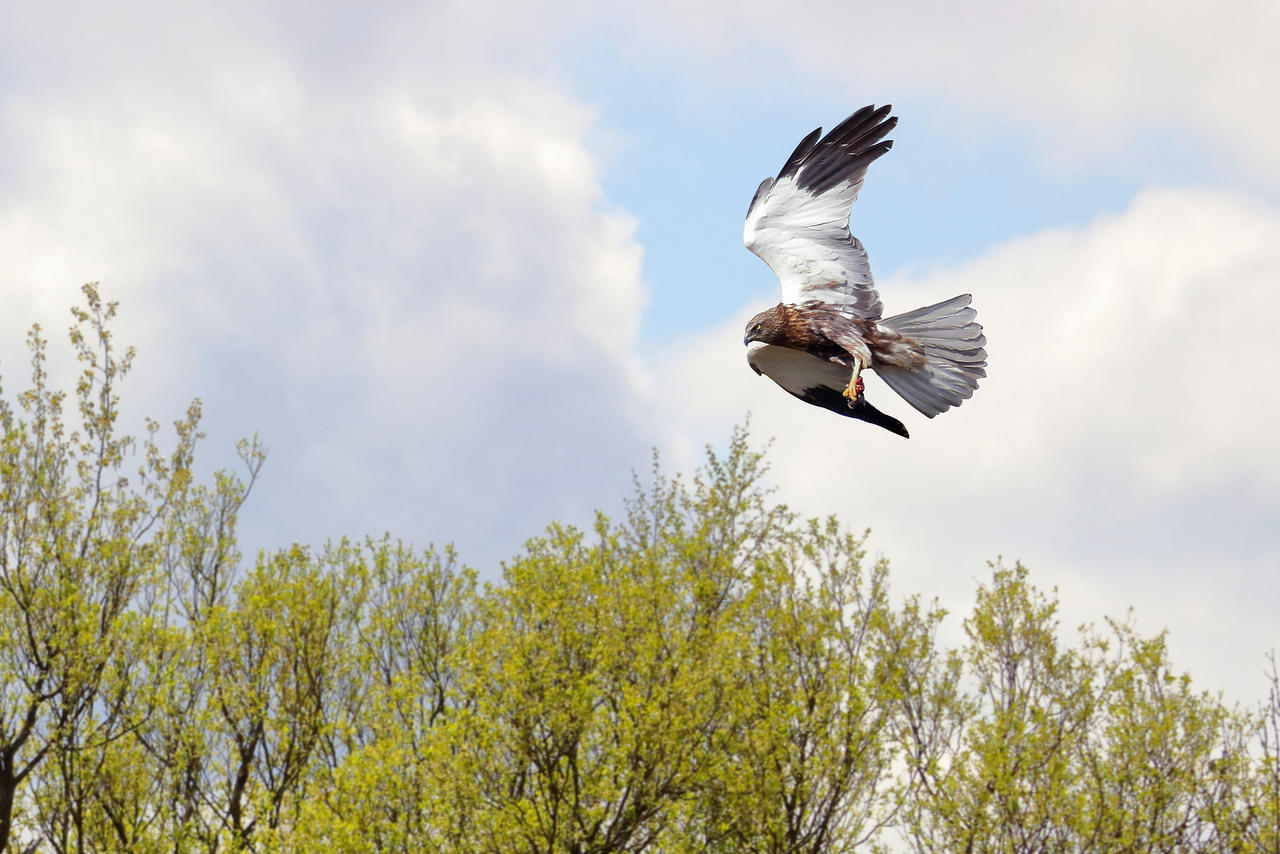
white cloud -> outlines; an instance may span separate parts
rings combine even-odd
[[[194,20],[163,11],[130,16],[139,33],[120,33],[112,11],[81,10],[88,18],[112,17],[99,37],[83,21],[46,54],[30,46],[56,30],[52,17],[24,16],[10,37],[30,77],[0,89],[0,138],[6,141],[0,240],[4,372],[17,382],[20,330],[38,318],[58,337],[80,282],[101,279],[104,295],[122,300],[120,340],[138,343],[141,354],[131,398],[140,412],[179,415],[189,394],[205,398],[211,457],[226,463],[232,439],[258,429],[273,452],[247,524],[255,545],[388,530],[413,540],[458,539],[469,559],[490,563],[557,516],[576,518],[625,491],[629,470],[650,444],[629,416],[639,375],[634,343],[644,292],[633,219],[606,204],[595,156],[586,144],[596,115],[550,81],[497,59],[545,26],[516,13],[496,22],[460,4],[371,12],[345,41],[326,28],[350,19],[350,10],[295,10],[304,33],[292,32],[286,15],[232,8]]]
[[[670,418],[688,425],[689,433],[672,444],[687,450],[701,441],[721,441],[728,423],[750,406],[756,438],[774,437],[772,467],[783,496],[807,513],[837,512],[848,525],[873,527],[873,544],[893,559],[900,590],[936,594],[962,611],[971,600],[973,579],[998,555],[1028,561],[1039,584],[1060,586],[1068,625],[1134,606],[1145,629],[1172,628],[1178,657],[1204,684],[1236,688],[1252,697],[1262,652],[1280,644],[1270,610],[1280,594],[1275,531],[1280,521],[1280,397],[1275,395],[1273,318],[1280,314],[1280,213],[1238,198],[1202,192],[1163,190],[1144,193],[1123,213],[1079,229],[1048,231],[996,247],[963,268],[881,282],[888,313],[971,291],[990,340],[990,376],[970,402],[931,421],[918,416],[880,382],[868,382],[871,401],[904,419],[913,436],[909,441],[796,401],[745,367],[741,325],[759,306],[744,306],[718,330],[676,347],[664,376],[674,403]]]
[[[1190,140],[1235,160],[1244,172],[1260,171],[1273,181],[1280,179],[1280,113],[1270,107],[1280,101],[1280,5],[1262,0],[1096,3],[1089,0],[1049,3],[991,0],[979,3],[941,3],[925,0],[890,3],[850,3],[839,0],[744,0],[729,7],[717,0],[666,2],[638,14],[646,39],[671,46],[667,61],[695,65],[707,74],[720,74],[746,88],[816,89],[819,84],[849,95],[854,105],[919,97],[944,104],[948,132],[957,136],[1030,128],[1059,167],[1079,171],[1132,147],[1142,159],[1159,158]]]
[[[1277,643],[1267,605],[1276,599],[1280,471],[1270,349],[1280,273],[1280,216],[1236,197],[1172,190],[1142,194],[1125,213],[1081,229],[1044,232],[994,248],[963,268],[881,282],[891,311],[971,290],[991,338],[991,376],[972,402],[929,423],[871,379],[872,399],[909,422],[911,441],[794,402],[744,366],[741,323],[761,306],[744,306],[720,328],[678,343],[647,371],[637,357],[642,252],[631,217],[610,207],[601,187],[596,114],[559,86],[560,52],[597,14],[575,4],[379,4],[227,5],[192,16],[171,3],[53,12],[29,4],[5,21],[0,72],[0,333],[10,390],[22,327],[38,318],[57,333],[80,282],[94,278],[123,303],[120,337],[142,348],[134,392],[150,415],[178,414],[191,393],[206,398],[210,455],[225,462],[232,439],[257,429],[274,451],[247,519],[255,545],[388,529],[411,540],[458,539],[465,558],[489,565],[547,522],[616,501],[652,443],[687,471],[703,441],[719,442],[750,408],[756,437],[777,436],[772,459],[783,497],[804,510],[875,528],[873,544],[894,559],[898,586],[967,605],[986,558],[1024,557],[1042,584],[1060,584],[1068,614],[1092,617],[1134,604],[1148,628],[1168,623],[1197,680],[1249,686],[1261,651]],[[1274,178],[1280,118],[1258,105],[1276,100],[1275,10],[1241,6],[1209,16],[1173,8],[1150,20],[1128,8],[904,5],[860,8],[802,0],[797,4],[680,4],[635,38],[674,47],[670,64],[716,66],[742,89],[773,83],[916,92],[984,122],[1028,124],[1077,167],[1165,127],[1196,135]],[[1230,59],[1207,53],[1231,43]]]

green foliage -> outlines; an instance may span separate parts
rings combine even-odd
[[[1245,734],[1252,725],[1246,717],[1191,689],[1189,677],[1171,672],[1163,636],[1140,638],[1128,624],[1111,622],[1106,636],[1083,630],[1079,647],[1061,647],[1054,601],[1030,585],[1025,567],[1010,569],[996,566],[990,586],[980,587],[973,615],[964,623],[969,642],[963,653],[974,691],[955,691],[945,709],[956,737],[944,752],[944,762],[920,770],[921,791],[911,832],[916,850],[1017,851],[1097,850],[1118,851],[1210,851],[1234,847],[1237,819],[1231,811],[1254,796],[1250,783],[1229,773],[1248,761]]]
[[[667,477],[657,463],[617,520],[600,515],[587,530],[553,524],[503,568],[501,579],[483,586],[449,549],[416,549],[388,538],[266,551],[247,562],[236,545],[236,519],[265,457],[256,441],[241,444],[244,478],[221,472],[205,485],[192,478],[200,403],[176,423],[172,449],[162,451],[155,423],[140,444],[118,432],[118,389],[133,356],[116,352],[108,328],[115,311],[89,286],[70,338],[82,366],[72,414],[46,375],[46,341],[32,331],[32,387],[0,405],[0,851],[36,840],[56,852],[105,851],[782,852],[912,851],[1277,851],[1280,847],[1280,683],[1273,660],[1269,698],[1254,713],[1228,707],[1171,669],[1163,636],[1140,637],[1126,621],[1064,641],[1055,597],[1034,587],[1025,568],[996,565],[978,591],[959,649],[943,649],[936,636],[946,614],[933,604],[891,596],[888,566],[834,520],[802,520],[770,496],[764,460],[741,431],[688,482]]]

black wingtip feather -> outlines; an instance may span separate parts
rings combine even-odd
[[[845,181],[856,181],[873,161],[891,149],[893,141],[882,139],[897,126],[898,118],[890,115],[891,104],[877,108],[869,105],[856,111],[836,126],[823,138],[820,128],[805,137],[785,163],[777,178],[781,179],[799,174],[798,180],[803,188],[818,195]]]
[[[834,137],[847,132],[852,128],[865,124],[869,119],[874,121],[874,113],[877,112],[874,105],[867,105],[857,110],[843,120],[834,127],[828,137]]]
[[[753,196],[750,204],[748,207],[748,217],[759,199],[773,186],[775,178],[765,178],[761,183]]]
[[[895,434],[910,439],[909,433],[901,421],[882,412],[868,402],[864,396],[860,396],[856,402],[848,405],[852,417],[881,427]]]
[[[799,185],[815,195],[821,195],[839,184],[858,181],[865,173],[870,164],[890,150],[892,146],[892,140],[885,140],[853,153],[842,147],[835,147],[821,152],[808,160],[798,178]]]
[[[840,123],[822,140],[820,144],[841,145],[855,145],[870,132],[880,131],[876,139],[881,137],[896,125],[897,117],[891,117],[885,121],[891,110],[890,104],[877,109],[870,105],[857,111]]]
[[[905,438],[910,438],[907,430],[901,421],[882,412],[868,402],[865,396],[860,396],[852,403],[838,390],[823,386],[806,389],[803,393],[789,392],[809,404],[821,407],[840,415],[873,424]]]
[[[814,148],[823,131],[820,126],[806,136],[799,144],[784,164],[778,175],[779,179],[794,174]]]

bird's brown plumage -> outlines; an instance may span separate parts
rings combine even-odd
[[[867,370],[884,365],[915,369],[925,365],[925,351],[918,341],[871,321],[849,316],[847,312],[817,301],[810,301],[796,305],[779,304],[756,315],[747,325],[744,343],[755,341],[805,351],[813,355],[842,365],[852,370],[856,357]]]
[[[868,107],[855,112],[823,138],[819,129],[804,139],[775,178],[764,179],[752,200],[744,228],[744,243],[779,274],[784,302],[756,315],[747,325],[748,364],[797,398],[849,417],[866,420],[906,437],[908,432],[899,421],[878,411],[866,401],[860,376],[862,370],[872,370],[918,411],[931,418],[969,398],[986,372],[986,341],[967,294],[884,319],[865,248],[848,230],[848,217],[869,165],[890,150],[892,142],[884,138],[897,124],[888,107]]]

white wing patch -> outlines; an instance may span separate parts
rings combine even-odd
[[[751,210],[744,228],[744,242],[747,248],[766,262],[779,277],[784,302],[795,304],[811,299],[850,305],[856,304],[860,292],[875,291],[867,253],[860,241],[851,235],[847,224],[850,210],[862,182],[848,188],[853,192],[816,197],[798,187],[794,179],[787,178],[774,183],[765,199]],[[866,319],[878,319],[878,311],[874,316],[858,313]]]
[[[751,348],[748,353],[748,364],[759,373],[763,373],[786,391],[802,399],[814,389],[825,388],[840,392],[847,386],[850,374],[849,369],[803,351],[774,345],[764,345]]]
[[[787,161],[776,178],[764,180],[753,199],[744,228],[744,245],[768,264],[779,277],[784,302],[794,304],[812,300],[844,306],[858,317],[874,320],[881,316],[882,306],[874,285],[866,250],[848,228],[849,217],[869,164],[889,150],[893,142],[880,140],[896,125],[896,117],[887,118],[889,106],[878,109],[867,107],[855,113],[817,142],[818,131],[806,138]]]

